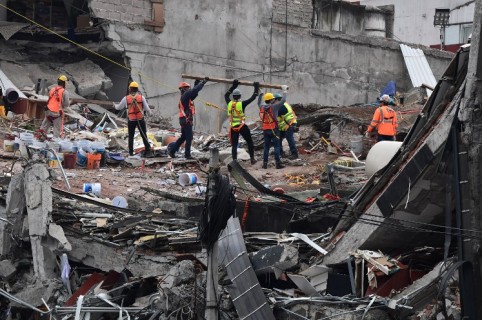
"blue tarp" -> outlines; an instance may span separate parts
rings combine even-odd
[[[392,98],[394,98],[396,94],[396,85],[395,81],[389,81],[383,90],[381,91],[380,96],[380,97],[385,94],[389,95]]]

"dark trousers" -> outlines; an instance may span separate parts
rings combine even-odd
[[[291,154],[297,156],[298,154],[294,137],[294,132],[293,127],[290,126],[286,131],[280,131],[280,153],[283,154],[283,148],[282,144],[284,137],[288,141],[289,147]]]
[[[395,141],[395,137],[393,136],[382,135],[378,134],[377,137],[377,142],[384,141]]]
[[[251,159],[254,159],[254,147],[249,127],[245,124],[238,132],[234,131],[231,127],[231,133],[230,131],[231,136],[232,154],[233,161],[237,159],[237,148],[239,141],[239,136],[241,135],[244,139],[246,142],[248,146],[248,151]]]
[[[189,124],[185,123],[187,124],[181,125],[181,135],[179,139],[175,142],[171,150],[175,154],[179,149],[181,145],[185,142],[185,156],[186,158],[191,157],[191,146],[193,138],[193,124]]]
[[[136,127],[137,127],[140,132],[145,147],[145,151],[150,151],[150,146],[147,137],[146,124],[144,119],[140,119],[142,120],[129,120],[128,123],[128,145],[129,153],[131,156],[134,152],[133,148],[135,131]]]
[[[264,130],[264,143],[263,162],[268,162],[269,152],[271,145],[275,146],[274,147],[275,160],[277,164],[281,161],[280,156],[280,148],[279,131],[278,129],[275,129],[271,130]]]

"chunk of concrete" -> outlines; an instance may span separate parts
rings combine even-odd
[[[61,226],[56,224],[52,223],[48,227],[48,232],[49,238],[43,241],[43,245],[48,247],[51,251],[59,253],[67,252],[72,250],[72,246],[67,239],[63,230]]]
[[[163,280],[160,284],[161,288],[171,288],[176,287],[180,285],[192,282],[194,280],[195,276],[194,263],[190,260],[183,260],[176,265],[170,269],[168,274]]]
[[[2,260],[4,261],[0,261],[0,278],[7,280],[11,278],[16,272],[16,268],[15,267],[11,262],[10,260]]]
[[[298,257],[299,257],[297,248],[287,245],[276,245],[278,246],[273,246],[262,249],[250,256],[250,260],[257,275],[271,273],[279,270],[284,271],[293,267],[298,264]]]

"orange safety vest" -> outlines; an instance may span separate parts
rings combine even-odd
[[[382,106],[375,110],[372,121],[367,131],[370,132],[376,127],[379,135],[394,136],[397,134],[398,124],[396,112],[391,108],[387,106]]]
[[[179,118],[186,117],[185,110],[184,112],[184,107],[181,100],[180,99],[179,106]],[[190,116],[191,120],[195,114],[195,106],[193,101],[191,99],[189,102],[189,108],[191,112]]]
[[[62,86],[55,86],[50,90],[49,94],[49,98],[47,104],[48,109],[52,112],[59,113],[62,108],[62,102],[63,94],[65,90]]]
[[[264,106],[260,108],[260,113],[259,113],[262,123],[263,121],[262,129],[265,130],[272,130],[276,128],[277,127],[277,123],[276,118],[273,113],[272,107],[270,106]]]
[[[128,110],[128,118],[130,121],[143,119],[143,106],[142,95],[138,93],[137,92],[134,96],[130,95],[130,94],[126,96],[126,102]]]

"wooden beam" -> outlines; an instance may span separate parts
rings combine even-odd
[[[214,82],[232,84],[234,79],[215,78],[209,77],[209,81]],[[282,89],[281,86],[283,85],[274,84],[260,83],[260,88]],[[205,78],[205,76],[201,76],[185,74],[182,74],[181,77],[187,79],[201,80]],[[249,86],[253,86],[255,82],[240,80],[239,85]]]

